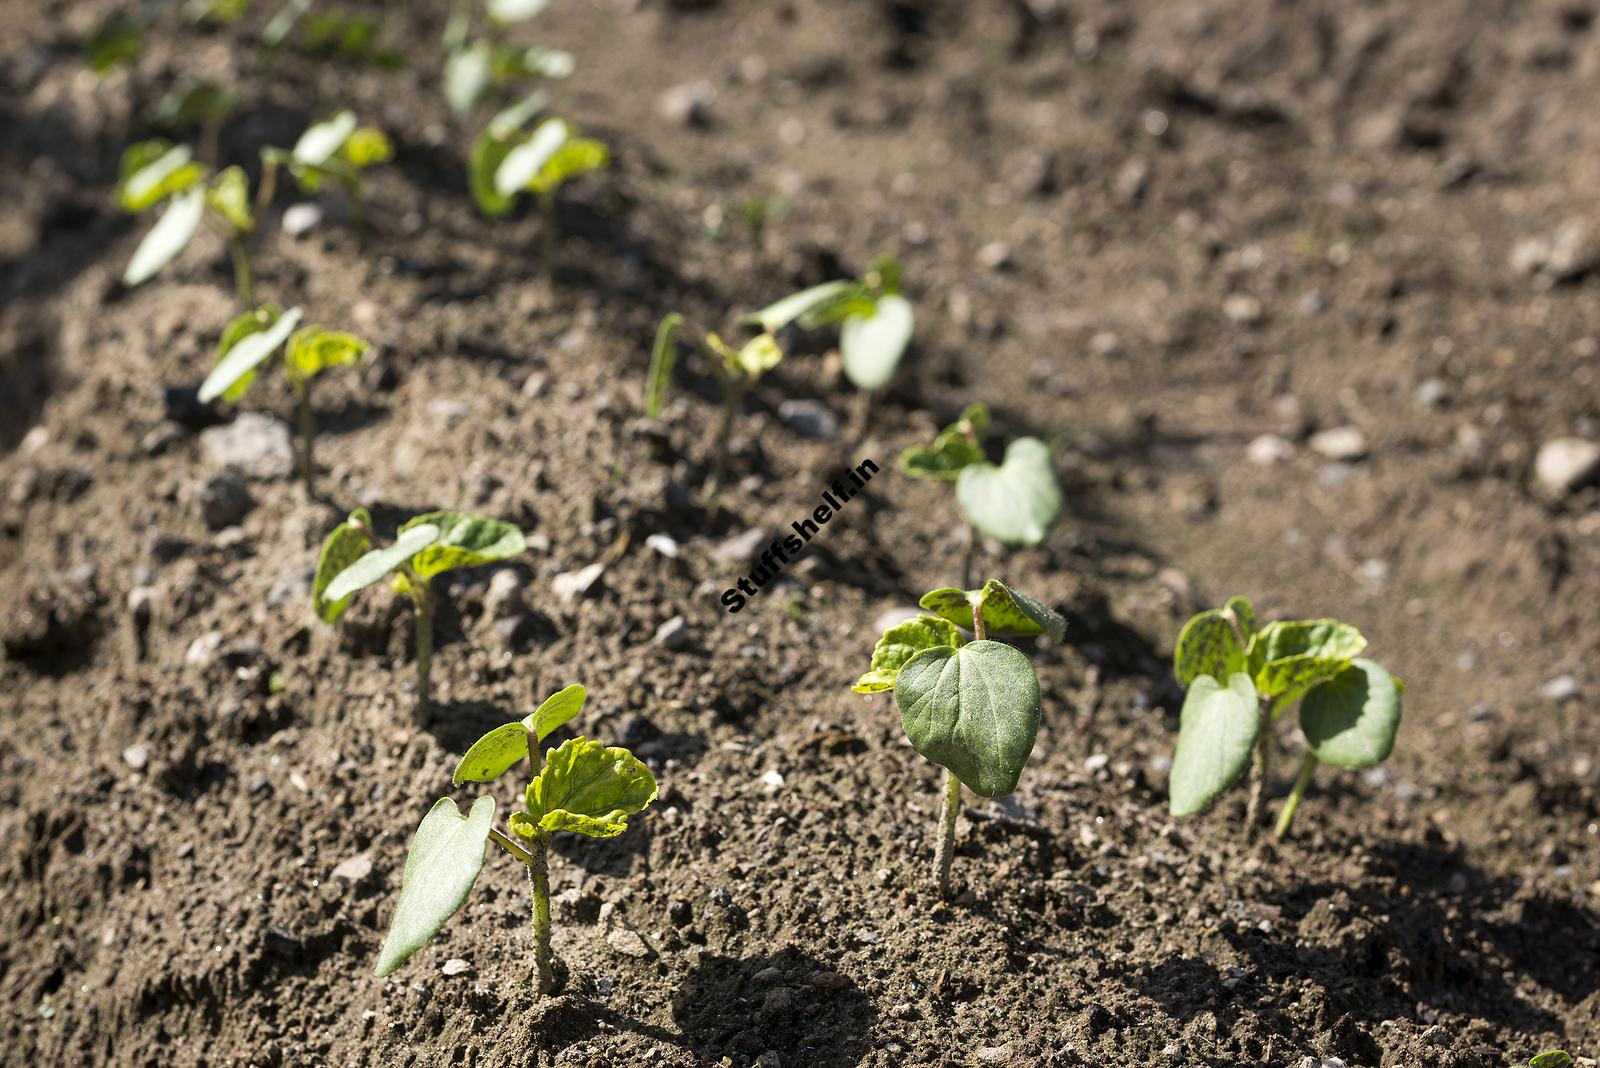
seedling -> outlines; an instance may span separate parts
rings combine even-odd
[[[1032,546],[1041,543],[1062,510],[1062,500],[1049,447],[1037,438],[1021,437],[1009,443],[1001,465],[990,463],[981,443],[989,421],[988,409],[980,404],[970,405],[956,422],[943,429],[930,446],[919,446],[906,450],[900,459],[903,472],[914,477],[953,481],[958,503],[971,528],[1009,546]],[[970,537],[963,570],[965,583],[970,575],[973,547]]]
[[[1040,721],[1040,685],[1033,665],[1021,651],[990,636],[1027,637],[1043,633],[1059,643],[1065,635],[1066,620],[1042,604],[990,578],[980,590],[938,589],[926,594],[918,603],[929,613],[887,629],[874,647],[870,668],[852,688],[866,694],[892,689],[906,736],[921,755],[947,769],[934,866],[939,895],[949,897],[949,879],[962,785],[982,797],[995,798],[1012,794],[1033,748]],[[961,629],[972,631],[973,641],[965,641]]]
[[[1527,1062],[1526,1068],[1564,1068],[1574,1063],[1572,1057],[1563,1050],[1551,1050],[1536,1055]]]
[[[627,750],[576,737],[541,755],[537,744],[580,711],[586,697],[583,686],[572,685],[548,697],[533,714],[489,731],[465,753],[454,772],[453,784],[492,781],[527,756],[533,766],[522,809],[508,816],[509,835],[494,827],[495,799],[487,795],[477,797],[465,818],[452,797],[440,798],[425,816],[411,842],[398,901],[375,971],[380,978],[393,972],[430,940],[465,902],[483,866],[489,841],[526,866],[531,889],[537,994],[544,995],[557,990],[552,947],[548,875],[549,839],[557,831],[568,831],[594,838],[612,838],[626,831],[628,817],[645,809],[657,796],[657,785],[649,769]]]
[[[497,114],[474,143],[469,162],[469,179],[475,202],[485,215],[498,218],[512,211],[521,192],[532,192],[538,200],[541,223],[541,264],[547,275],[553,268],[557,231],[555,208],[557,191],[568,181],[582,174],[604,167],[609,161],[609,150],[602,142],[578,136],[573,126],[559,118],[547,118],[529,131],[528,125],[544,104],[542,94],[534,94]]]
[[[194,159],[191,147],[157,139],[136,143],[125,150],[119,163],[118,205],[129,214],[140,214],[165,201],[166,209],[140,243],[123,275],[124,286],[137,286],[158,272],[188,245],[207,213],[223,232],[232,256],[236,291],[242,303],[250,304],[253,289],[247,242],[256,225],[249,201],[248,179],[240,167],[230,166],[212,176],[208,167]]]
[[[840,328],[840,350],[845,374],[856,387],[869,391],[878,389],[889,381],[900,363],[913,332],[913,306],[900,293],[901,266],[894,258],[880,257],[860,279],[831,281],[800,291],[746,317],[744,321],[772,334],[793,322],[808,330],[838,324]]]
[[[451,511],[436,511],[413,517],[402,526],[394,543],[380,543],[367,510],[358,508],[326,538],[314,575],[312,593],[313,612],[326,623],[334,623],[345,612],[353,594],[393,574],[392,589],[410,597],[415,615],[417,682],[416,719],[425,723],[430,713],[430,674],[433,632],[432,578],[447,571],[504,561],[525,551],[527,545],[522,531],[512,524],[474,514]]]
[[[1381,763],[1392,751],[1401,716],[1402,683],[1373,661],[1358,657],[1368,643],[1356,628],[1332,619],[1274,622],[1258,628],[1254,608],[1246,598],[1234,596],[1222,609],[1203,612],[1188,621],[1177,641],[1174,668],[1178,682],[1188,688],[1180,719],[1180,731],[1171,772],[1169,808],[1174,817],[1202,812],[1243,774],[1255,754],[1256,774],[1246,814],[1247,834],[1255,834],[1271,772],[1274,722],[1298,702],[1300,725],[1307,746],[1296,780],[1277,821],[1276,835],[1285,837],[1318,765],[1360,770]]]
[[[268,304],[240,315],[225,328],[219,346],[217,364],[199,388],[198,397],[205,404],[219,398],[236,405],[250,389],[261,366],[282,348],[284,352],[284,372],[296,399],[301,447],[301,473],[307,496],[315,497],[315,468],[313,455],[314,421],[310,398],[311,380],[329,368],[357,362],[370,348],[367,342],[351,334],[314,325],[294,330],[302,315],[298,307],[283,314],[276,305]]]
[[[709,483],[713,499],[725,472],[732,425],[742,401],[763,375],[781,362],[784,354],[772,332],[762,332],[735,350],[716,334],[692,328],[687,339],[700,355],[723,391],[723,411],[716,442],[715,464]],[[685,324],[681,314],[671,313],[661,321],[656,334],[647,378],[646,411],[650,418],[659,418],[667,387],[676,362],[678,337]]]
[[[465,117],[493,93],[524,77],[567,78],[576,66],[570,53],[536,46],[512,45],[504,39],[508,26],[531,18],[546,8],[548,0],[490,0],[484,5],[485,27],[481,37],[472,38],[473,0],[459,0],[444,32],[443,45],[447,55],[442,79],[446,101],[457,117]]]
[[[372,127],[361,127],[353,111],[342,110],[326,120],[311,124],[290,150],[269,146],[261,150],[263,174],[258,203],[263,211],[274,196],[279,169],[287,169],[304,195],[314,195],[331,182],[343,185],[349,193],[352,213],[358,227],[362,226],[363,214],[361,190],[364,172],[369,167],[387,162],[394,157],[393,144],[382,131]]]
[[[135,66],[143,50],[144,27],[141,21],[121,12],[108,17],[98,25],[84,43],[85,63],[94,74],[104,74],[120,64]]]

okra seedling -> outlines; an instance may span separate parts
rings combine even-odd
[[[313,577],[312,610],[323,622],[334,623],[345,612],[353,594],[393,574],[392,589],[410,597],[415,617],[417,684],[416,719],[425,723],[429,717],[434,598],[430,583],[436,576],[447,571],[503,561],[526,551],[524,533],[512,524],[479,515],[452,511],[436,511],[413,517],[402,526],[394,543],[381,543],[366,509],[357,509],[327,537]]]
[[[361,127],[353,111],[342,110],[326,120],[311,124],[289,150],[269,146],[261,150],[263,173],[259,201],[262,211],[273,199],[279,168],[287,169],[304,195],[315,195],[331,181],[343,185],[349,193],[352,214],[359,229],[363,219],[361,189],[364,171],[369,167],[387,162],[394,157],[393,144],[382,131],[372,127]]]
[[[495,799],[480,795],[463,818],[454,798],[440,798],[426,815],[411,842],[398,901],[375,971],[380,978],[393,972],[430,940],[465,902],[483,866],[489,842],[526,866],[530,885],[535,949],[535,985],[540,996],[557,990],[552,946],[548,869],[549,840],[555,832],[567,831],[593,838],[611,838],[625,832],[629,816],[639,813],[657,797],[657,785],[649,769],[627,750],[576,737],[540,755],[539,743],[580,711],[586,696],[582,686],[572,685],[548,697],[533,714],[490,731],[469,749],[455,769],[453,784],[492,781],[526,757],[530,757],[532,778],[524,793],[524,806],[508,816],[509,835],[494,827]]]
[[[458,0],[441,41],[447,55],[442,79],[446,101],[457,117],[465,117],[492,93],[523,77],[566,78],[576,66],[571,54],[534,45],[514,45],[505,40],[508,26],[532,18],[547,6],[546,0],[489,0],[484,6],[485,26],[481,36],[473,38],[473,4],[472,0]]]
[[[123,154],[119,165],[118,204],[126,213],[140,214],[165,201],[167,209],[141,241],[123,275],[123,284],[131,288],[146,281],[187,247],[207,213],[222,230],[232,255],[236,291],[242,303],[250,304],[253,290],[247,243],[256,223],[251,210],[247,177],[240,167],[230,166],[212,176],[208,167],[194,159],[191,147],[156,139],[133,144]]]
[[[1246,816],[1247,834],[1255,834],[1271,772],[1275,721],[1297,703],[1306,749],[1294,784],[1277,820],[1276,835],[1286,835],[1319,763],[1342,769],[1364,769],[1382,762],[1391,753],[1401,718],[1402,683],[1373,661],[1359,656],[1368,643],[1356,628],[1332,619],[1274,622],[1259,628],[1251,601],[1235,596],[1222,609],[1203,612],[1186,623],[1175,647],[1174,670],[1179,683],[1189,688],[1180,716],[1180,730],[1169,783],[1169,808],[1174,817],[1200,813],[1243,774],[1254,753],[1256,772]]]
[[[260,367],[280,349],[284,350],[284,372],[296,399],[301,449],[301,473],[307,496],[315,497],[315,470],[313,454],[314,421],[310,398],[310,381],[329,368],[357,362],[370,348],[367,342],[351,334],[314,325],[295,330],[302,313],[296,307],[283,314],[276,305],[268,304],[238,316],[225,328],[219,345],[218,362],[199,388],[198,397],[205,404],[219,398],[236,405],[250,388]]]
[[[723,411],[716,442],[714,468],[708,484],[714,499],[725,472],[732,425],[742,401],[763,375],[781,362],[784,354],[772,332],[760,333],[736,349],[726,343],[716,334],[692,328],[687,337],[723,391]],[[659,418],[669,380],[676,362],[678,338],[685,324],[681,314],[671,312],[658,326],[647,376],[646,411],[649,418]]]
[[[944,588],[928,592],[918,603],[928,613],[886,629],[874,648],[869,669],[852,688],[866,694],[892,689],[906,736],[920,754],[947,769],[934,866],[939,895],[949,896],[949,879],[962,785],[983,797],[994,798],[1012,794],[1033,748],[1040,721],[1040,686],[1032,662],[1016,648],[993,639],[999,636],[1029,637],[1043,633],[1059,643],[1065,635],[1066,620],[1044,605],[991,578],[978,591]],[[973,633],[973,641],[964,641],[962,629]]]
[[[1040,544],[1061,512],[1062,500],[1049,447],[1037,438],[1024,437],[1011,441],[999,466],[989,461],[981,443],[989,421],[988,409],[979,403],[968,406],[959,420],[943,429],[931,445],[914,447],[901,454],[901,470],[914,477],[954,481],[957,501],[971,528],[1009,546],[1030,546]],[[970,538],[962,576],[968,582],[973,554]]]
[[[845,374],[858,388],[872,392],[887,383],[897,369],[911,338],[913,327],[912,305],[900,294],[901,266],[894,258],[880,257],[860,279],[831,281],[800,291],[746,317],[745,321],[773,334],[793,321],[807,330],[837,324],[840,328],[840,351]]]
[[[566,182],[582,174],[604,167],[609,161],[609,149],[600,141],[578,136],[575,129],[562,118],[547,118],[530,131],[527,126],[543,106],[543,96],[537,93],[498,113],[475,142],[469,160],[469,181],[476,204],[485,215],[498,218],[511,212],[521,192],[532,192],[538,200],[541,223],[541,264],[547,276],[553,269],[557,232],[555,208],[557,192]]]

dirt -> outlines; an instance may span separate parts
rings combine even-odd
[[[1600,120],[1600,28],[1583,0],[1520,3],[1012,2],[556,3],[525,32],[578,58],[554,106],[613,147],[614,165],[564,195],[557,277],[539,274],[537,213],[483,221],[464,188],[473,125],[453,122],[437,89],[444,7],[389,13],[383,37],[407,62],[393,71],[285,52],[262,68],[249,45],[266,10],[225,31],[163,21],[135,75],[87,76],[75,45],[109,6],[7,1],[0,57],[0,587],[8,591],[0,683],[0,986],[4,1064],[1167,1065],[1500,1066],[1554,1045],[1591,1058],[1600,1050],[1600,675],[1600,487],[1543,488],[1533,461],[1546,440],[1600,434]],[[261,294],[376,342],[370,364],[317,382],[322,502],[282,477],[211,489],[192,389],[235,307],[224,249],[208,237],[153,282],[127,293],[116,282],[144,226],[113,207],[116,154],[148,129],[137,109],[165,86],[200,75],[227,80],[245,101],[219,142],[223,158],[246,163],[340,104],[390,132],[399,154],[367,184],[364,235],[332,194],[317,228],[292,239],[270,218],[255,256]],[[957,578],[963,547],[946,488],[904,478],[891,461],[973,400],[992,405],[1000,439],[1029,431],[1055,441],[1069,514],[1040,549],[980,555],[979,566],[1067,614],[1067,642],[1030,646],[1046,699],[1040,743],[1013,799],[966,805],[949,903],[928,885],[940,777],[905,744],[890,697],[851,694],[883,614]],[[1333,615],[1358,625],[1409,689],[1397,752],[1373,773],[1321,773],[1288,841],[1245,844],[1242,790],[1197,819],[1168,818],[1164,786],[1181,698],[1166,664],[1187,614],[1238,592],[1268,618]],[[493,856],[468,907],[393,978],[370,977],[412,830],[470,740],[572,681],[592,695],[575,730],[630,746],[657,771],[662,797],[616,841],[559,841],[552,866],[563,993],[533,998],[525,887],[513,864]],[[919,325],[906,368],[868,413],[814,334],[749,398],[734,435],[733,481],[714,515],[699,504],[719,410],[712,382],[690,362],[660,423],[640,415],[649,337],[669,309],[713,325],[889,251],[901,256]],[[470,507],[525,526],[516,627],[496,629],[485,570],[449,582],[433,672],[442,714],[429,730],[411,727],[407,616],[370,595],[334,630],[307,613],[305,575],[326,530],[360,504],[386,529],[428,507]],[[716,598],[748,565],[724,546],[749,529],[786,527],[842,470],[866,457],[885,471],[748,610],[727,616]],[[845,424],[833,438],[802,438],[778,414],[791,398],[822,402]],[[701,124],[663,116],[664,93],[703,81]],[[568,601],[551,580],[599,561],[600,581]],[[288,389],[264,381],[244,407],[288,416]],[[202,503],[221,499],[240,522],[211,530]],[[1320,431],[1360,431],[1341,461]],[[683,641],[654,640],[679,615]]]

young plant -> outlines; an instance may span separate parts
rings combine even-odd
[[[1391,753],[1401,718],[1402,683],[1373,661],[1358,657],[1368,642],[1355,628],[1331,619],[1274,622],[1258,628],[1253,605],[1244,597],[1233,597],[1221,610],[1208,610],[1190,619],[1179,636],[1174,659],[1175,676],[1188,690],[1180,717],[1180,730],[1169,783],[1169,809],[1175,817],[1203,811],[1244,773],[1254,753],[1256,774],[1246,814],[1247,834],[1255,835],[1273,763],[1273,724],[1297,702],[1306,751],[1293,787],[1277,822],[1276,835],[1285,837],[1319,763],[1342,769],[1364,769],[1382,762]]]
[[[475,142],[469,160],[469,182],[477,206],[487,216],[500,217],[510,213],[521,193],[532,192],[538,200],[541,223],[541,263],[546,275],[552,273],[557,236],[556,195],[561,186],[576,176],[604,167],[609,161],[609,149],[600,141],[578,136],[573,126],[559,118],[548,118],[529,131],[528,125],[543,105],[543,95],[535,94],[498,113]]]
[[[473,0],[458,0],[441,41],[447,54],[443,76],[443,88],[447,103],[458,118],[465,117],[497,90],[502,90],[523,77],[567,78],[576,66],[570,53],[535,46],[508,44],[505,34],[510,25],[530,19],[547,7],[547,0],[489,0],[484,4],[485,26],[480,38],[472,37]]]
[[[398,902],[375,970],[378,977],[389,975],[432,938],[464,903],[483,866],[489,841],[526,866],[531,890],[537,994],[550,994],[557,988],[552,948],[548,871],[549,837],[566,830],[594,838],[612,838],[626,831],[628,817],[645,809],[657,796],[657,785],[649,769],[627,750],[576,737],[541,755],[538,744],[579,712],[586,698],[583,686],[572,685],[548,697],[532,715],[494,729],[473,744],[454,770],[453,783],[491,782],[526,756],[531,760],[531,781],[525,791],[523,808],[510,814],[508,835],[494,827],[495,798],[480,795],[464,818],[452,797],[440,798],[428,812],[411,841]]]
[[[390,161],[395,153],[392,142],[382,131],[372,127],[361,127],[353,111],[341,110],[331,117],[308,127],[290,150],[268,146],[261,150],[263,173],[259,201],[262,210],[274,198],[279,168],[287,169],[304,195],[313,196],[331,182],[343,185],[349,194],[352,214],[359,229],[363,224],[362,185],[365,169]]]
[[[983,798],[1003,797],[1013,792],[1034,746],[1040,720],[1040,686],[1029,658],[1013,647],[993,639],[999,636],[1027,637],[1043,633],[1059,643],[1065,635],[1066,620],[1042,604],[991,578],[979,590],[939,589],[926,594],[919,603],[929,613],[889,628],[875,645],[869,669],[852,688],[867,694],[892,689],[906,736],[921,755],[947,769],[934,866],[939,895],[949,897],[949,879],[962,784]],[[973,633],[972,642],[963,641],[962,628]]]
[[[989,421],[988,409],[979,403],[967,407],[959,420],[943,429],[931,445],[910,448],[901,455],[901,470],[913,477],[953,481],[958,503],[971,528],[1009,546],[1032,546],[1041,543],[1062,510],[1062,500],[1048,445],[1033,437],[1017,438],[1007,448],[1001,465],[990,463],[981,443]],[[973,546],[970,532],[963,570],[964,582],[970,582]]]
[[[772,332],[762,332],[735,350],[716,334],[692,328],[687,339],[699,354],[723,391],[723,411],[716,442],[715,462],[709,485],[714,498],[724,476],[733,421],[743,400],[763,375],[781,362],[784,354]],[[672,371],[676,363],[678,338],[685,324],[681,314],[671,312],[658,325],[647,377],[646,412],[651,419],[659,418]]]
[[[313,455],[314,421],[309,392],[312,380],[328,368],[355,363],[371,348],[367,342],[351,334],[314,325],[295,330],[301,316],[299,307],[284,313],[274,304],[268,304],[238,316],[224,330],[219,345],[217,364],[199,388],[198,397],[205,404],[219,398],[236,405],[250,389],[261,366],[280,349],[284,349],[284,372],[296,399],[301,447],[301,473],[307,497],[315,497],[315,468]]]
[[[394,543],[380,543],[367,510],[358,508],[326,538],[313,576],[312,609],[323,622],[334,623],[345,612],[353,594],[393,574],[392,589],[410,597],[415,617],[417,681],[416,719],[425,724],[431,712],[430,691],[434,601],[431,583],[436,576],[447,571],[503,561],[526,551],[524,533],[512,524],[474,514],[451,511],[436,511],[413,517],[402,526]]]
[[[893,257],[879,257],[859,279],[833,281],[802,290],[746,317],[744,321],[773,334],[793,321],[806,330],[838,324],[840,328],[840,350],[845,374],[860,390],[874,391],[887,383],[897,369],[913,333],[913,312],[911,304],[900,294],[901,266]]]
[[[1551,1050],[1536,1055],[1527,1062],[1525,1068],[1565,1068],[1573,1063],[1573,1058],[1566,1052],[1562,1050]]]
[[[253,285],[248,253],[248,238],[254,230],[247,177],[240,167],[230,166],[212,176],[208,167],[194,159],[191,147],[156,139],[132,144],[123,154],[119,165],[118,204],[126,212],[139,215],[164,202],[167,208],[138,246],[123,275],[123,284],[131,288],[147,280],[173,259],[189,244],[207,214],[224,234],[232,256],[236,293],[243,304],[251,303]]]

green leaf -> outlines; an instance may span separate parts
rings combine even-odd
[[[556,189],[570,179],[584,173],[603,168],[609,161],[609,150],[605,144],[597,140],[588,138],[573,138],[560,146],[555,153],[548,158],[528,186],[535,193],[547,193]]]
[[[1035,438],[1024,437],[1011,442],[999,467],[986,462],[968,464],[959,471],[956,487],[957,498],[970,523],[981,532],[1007,545],[1036,545],[1042,541],[1061,511],[1062,501],[1049,448]]]
[[[490,18],[503,24],[525,20],[542,12],[548,5],[548,0],[488,0],[486,10]]]
[[[945,480],[955,480],[962,469],[972,464],[985,462],[986,456],[979,443],[988,423],[987,407],[975,403],[965,410],[961,418],[941,431],[931,446],[919,446],[906,450],[900,458],[903,472],[913,477],[930,477]]]
[[[733,349],[716,334],[707,334],[706,339],[707,347],[719,357],[726,372],[736,380],[752,382],[781,361],[783,356],[781,348],[772,334],[762,333],[751,339],[738,350]]]
[[[902,267],[899,261],[891,256],[881,256],[874,259],[862,279],[863,283],[880,294],[891,295],[900,293],[902,274]]]
[[[209,207],[240,234],[249,234],[255,227],[250,205],[248,180],[242,168],[235,165],[225,169],[214,177],[206,194],[206,200]]]
[[[533,45],[513,51],[511,55],[511,64],[518,73],[529,76],[556,79],[568,78],[574,71],[577,64],[570,52]]]
[[[495,176],[507,156],[512,150],[512,146],[486,131],[475,140],[469,159],[469,184],[475,203],[485,216],[498,217],[507,214],[514,205],[514,197],[497,193]]]
[[[947,620],[933,616],[922,615],[915,619],[896,624],[885,631],[876,644],[871,657],[870,670],[859,678],[852,688],[857,693],[872,693],[893,689],[899,671],[911,657],[925,649],[941,647],[960,648],[965,642],[956,626]]]
[[[536,90],[515,103],[508,106],[497,112],[486,127],[486,132],[492,137],[504,141],[511,139],[522,130],[530,120],[547,106],[548,96],[542,91]]]
[[[1067,620],[1037,600],[1012,590],[999,579],[989,579],[981,590],[965,591],[954,588],[943,588],[926,593],[919,603],[921,607],[970,631],[974,630],[974,606],[982,602],[986,635],[1027,637],[1045,633],[1058,642],[1064,638]]]
[[[1330,619],[1307,621],[1280,621],[1271,623],[1260,630],[1251,646],[1249,664],[1258,692],[1274,699],[1276,712],[1280,714],[1311,687],[1337,674],[1366,647],[1366,640],[1356,628]]]
[[[893,688],[907,737],[922,756],[949,769],[967,787],[985,798],[1012,794],[1034,746],[1040,720],[1040,690],[1037,676],[1027,657],[1009,645],[983,639],[958,648],[936,647],[917,652],[901,667]]]
[[[119,164],[120,179],[117,194],[118,205],[127,213],[139,213],[167,198],[187,191],[203,181],[206,171],[203,165],[192,160],[192,149],[187,145],[172,146],[158,139],[130,146],[124,153]]]
[[[580,685],[571,685],[549,696],[535,711],[522,719],[493,729],[473,744],[459,762],[453,776],[456,786],[467,781],[488,782],[502,774],[529,753],[532,744],[545,738],[580,712],[586,699],[586,690]]]
[[[374,973],[380,978],[391,974],[428,941],[464,903],[483,866],[487,841],[493,825],[495,803],[491,796],[478,797],[467,816],[462,816],[454,799],[440,798],[425,816],[412,839],[407,858],[399,899]]]
[[[329,534],[323,545],[313,578],[312,597],[313,611],[318,618],[328,623],[334,623],[348,607],[350,596],[332,602],[325,597],[328,585],[372,547],[370,532],[372,524],[370,513],[365,508],[357,508],[349,514],[348,518]]]
[[[325,330],[320,327],[312,326],[297,331],[290,340],[286,357],[286,371],[292,381],[307,382],[328,368],[357,363],[370,347],[369,343],[349,333]]]
[[[488,47],[480,42],[468,47],[451,52],[446,62],[443,74],[443,90],[446,101],[452,112],[459,118],[468,115],[487,96],[491,84],[490,55]]]
[[[275,303],[269,303],[243,313],[232,320],[224,330],[219,341],[217,360],[218,364],[246,337],[267,330],[282,314],[281,310]],[[229,404],[236,404],[246,395],[256,376],[256,370],[250,370],[237,378],[221,395],[222,399]]]
[[[411,568],[424,580],[448,570],[482,565],[518,555],[526,550],[526,541],[522,531],[515,525],[480,515],[453,511],[437,511],[412,518],[401,528],[403,533],[425,525],[439,528],[439,536],[416,555]]]
[[[1233,625],[1221,610],[1208,610],[1191,618],[1180,633],[1174,653],[1174,673],[1179,683],[1187,688],[1198,676],[1210,676],[1215,679],[1227,678],[1246,669],[1246,655]]]
[[[883,386],[894,374],[911,338],[913,326],[912,305],[902,297],[890,294],[879,298],[870,313],[851,315],[844,320],[841,330],[841,355],[846,376],[858,388],[870,390]]]
[[[394,158],[394,146],[389,137],[382,131],[373,127],[360,127],[353,132],[338,151],[339,158],[357,170],[388,162]]]
[[[285,343],[302,316],[299,308],[292,308],[274,321],[270,327],[257,331],[246,331],[225,353],[199,388],[198,396],[201,401],[207,403],[225,394],[247,375],[252,373],[281,346]],[[229,326],[231,332],[239,323],[239,319]],[[266,309],[258,309],[259,316]]]
[[[494,173],[494,192],[501,197],[512,197],[518,192],[530,186],[540,171],[566,142],[571,135],[571,127],[561,118],[550,118],[541,123],[527,140],[509,150]]]
[[[174,129],[195,127],[211,123],[220,123],[237,107],[239,100],[237,95],[213,83],[202,81],[191,83],[167,93],[151,109],[151,120],[158,125]]]
[[[756,312],[744,316],[741,320],[741,325],[759,325],[764,332],[774,333],[814,308],[842,294],[850,292],[857,284],[848,280],[838,280],[814,286],[790,295]]]
[[[623,747],[607,747],[578,736],[547,752],[545,766],[526,790],[526,811],[529,822],[515,821],[512,828],[526,837],[535,827],[543,832],[570,831],[596,838],[614,837],[627,829],[627,817],[644,809],[657,795],[657,784],[648,768]]]
[[[670,313],[661,320],[655,336],[647,378],[646,413],[649,418],[655,419],[659,418],[677,354],[677,333],[682,323],[682,314]]]
[[[123,275],[123,284],[130,288],[140,284],[152,276],[181,252],[192,238],[200,223],[205,205],[203,188],[191,188],[172,199],[162,216],[140,242]]]
[[[1241,596],[1233,596],[1224,604],[1224,614],[1232,613],[1234,620],[1242,634],[1247,645],[1252,643],[1258,631],[1257,618],[1252,604],[1248,598]]]
[[[437,526],[425,523],[420,525],[408,525],[392,545],[367,552],[338,574],[329,584],[324,595],[328,601],[346,600],[352,594],[381,580],[391,572],[405,564],[421,551],[431,545],[442,533]]]
[[[1217,796],[1235,782],[1248,766],[1262,724],[1256,692],[1249,676],[1241,671],[1231,675],[1226,686],[1209,675],[1195,678],[1186,695],[1180,719],[1180,730],[1169,783],[1169,810],[1173,816],[1186,816],[1205,810]]]
[[[547,697],[536,710],[521,722],[533,733],[536,739],[541,741],[576,716],[581,710],[586,700],[586,690],[582,685],[572,684]]]
[[[315,166],[322,166],[332,159],[357,128],[358,120],[354,112],[347,109],[340,111],[325,121],[314,123],[303,132],[291,151],[291,157],[295,162]]]
[[[137,61],[142,51],[143,34],[139,25],[133,18],[119,14],[110,17],[101,23],[85,43],[86,62],[92,72],[100,75],[122,62],[133,63]]]
[[[1310,750],[1323,764],[1346,769],[1364,769],[1380,763],[1391,754],[1401,718],[1401,695],[1394,681],[1382,667],[1370,660],[1358,657],[1337,675],[1307,691],[1300,707],[1300,722]]]
[[[1528,1068],[1563,1068],[1574,1063],[1572,1057],[1563,1050],[1553,1050],[1540,1053],[1528,1061]]]

